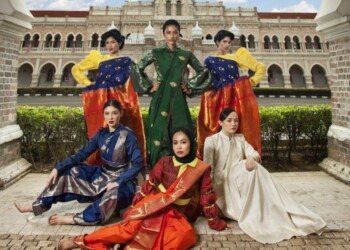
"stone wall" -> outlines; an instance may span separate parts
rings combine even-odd
[[[18,61],[20,40],[13,38],[0,34],[0,118],[0,128],[4,127],[8,125],[15,124],[16,120],[16,113],[17,91],[17,83]]]

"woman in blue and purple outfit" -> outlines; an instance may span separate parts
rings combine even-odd
[[[121,105],[118,101],[110,100],[104,104],[103,109],[104,120],[107,126],[99,129],[93,137],[89,140],[88,144],[73,155],[61,162],[57,164],[50,174],[47,181],[46,188],[32,204],[15,204],[16,208],[21,212],[32,212],[36,215],[39,215],[51,208],[52,204],[59,202],[65,202],[76,200],[81,203],[86,202],[94,202],[83,211],[75,214],[53,215],[49,218],[49,224],[68,224],[91,225],[106,222],[114,213],[129,206],[136,191],[136,177],[143,167],[143,159],[134,134],[130,129],[119,123],[122,115],[122,110]],[[82,163],[98,149],[102,159],[102,165],[90,166]]]

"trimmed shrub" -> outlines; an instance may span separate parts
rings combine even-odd
[[[331,124],[331,110],[329,106],[323,105],[317,106],[295,106],[259,107],[261,123],[263,153],[272,157],[273,161],[277,166],[283,167],[287,161],[289,163],[293,161],[293,155],[298,154],[302,154],[304,158],[311,162],[320,160],[327,156],[327,131]],[[22,106],[17,108],[18,122],[24,133],[21,149],[23,156],[31,162],[34,166],[38,163],[44,164],[49,163],[55,163],[63,159],[72,154],[83,145],[87,143],[87,139],[83,112],[83,108],[65,107],[34,107]],[[195,128],[199,109],[199,107],[192,107],[190,110],[192,120]],[[148,108],[140,108],[145,126],[148,118]]]

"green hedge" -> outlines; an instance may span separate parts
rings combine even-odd
[[[331,110],[329,106],[323,105],[319,106],[291,106],[269,107],[260,107],[261,128],[263,145],[263,151],[264,155],[272,157],[275,163],[282,166],[287,162],[292,162],[294,153],[301,154],[310,161],[317,161],[327,156],[327,133],[328,129],[331,124]],[[24,133],[22,140],[22,155],[34,165],[37,163],[51,163],[58,162],[74,152],[87,142],[83,112],[82,108],[64,107],[33,107],[23,106],[17,108],[18,122]],[[193,123],[195,126],[199,108],[197,107],[190,108]],[[144,121],[146,122],[148,114],[148,108],[142,108],[141,110]]]

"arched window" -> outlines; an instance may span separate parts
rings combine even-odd
[[[46,36],[44,47],[48,48],[51,47],[52,47],[52,36],[53,35],[49,34]]]
[[[306,87],[304,73],[302,68],[298,65],[293,65],[290,69],[289,71],[290,75],[291,86],[294,88],[304,88]]]
[[[171,2],[172,1],[168,0],[166,2],[166,15],[169,16],[171,15]]]
[[[305,39],[305,48],[309,50],[312,50],[313,48],[313,46],[312,41],[310,36],[307,36]]]
[[[181,1],[177,1],[176,6],[176,14],[177,16],[181,16],[182,14],[182,6]]]
[[[212,40],[213,38],[211,34],[207,34],[205,37],[206,40]]]
[[[265,36],[264,39],[264,49],[269,49],[270,47],[270,38],[267,36]]]
[[[240,46],[246,48],[247,44],[246,43],[246,39],[245,35],[241,35],[240,38]]]
[[[54,38],[53,48],[54,47],[55,48],[59,48],[61,43],[61,36],[58,34],[56,34]]]
[[[320,41],[320,38],[317,36],[315,36],[314,39],[314,45],[315,49],[319,49],[318,50],[322,49]]]
[[[82,48],[82,35],[80,34],[79,33],[76,37],[75,43],[75,47],[80,48]]]
[[[284,80],[282,70],[278,65],[277,65],[274,64],[269,67],[267,73],[268,71],[268,82],[271,87],[283,87],[284,85]]]
[[[67,39],[66,44],[66,48],[70,48],[74,47],[74,36],[71,34],[70,34]]]
[[[32,43],[32,47],[37,48],[39,45],[39,35],[37,34],[36,33],[33,37]]]
[[[288,36],[286,36],[284,40],[285,42],[285,49],[287,50],[291,50],[292,48],[291,38]]]
[[[47,75],[46,82],[52,82],[53,78],[54,72],[53,68],[49,68],[51,69],[48,69]]]
[[[273,36],[272,39],[272,48],[275,49],[280,49],[279,40],[278,42],[278,37],[277,36]]]
[[[22,44],[22,47],[29,47],[30,45],[30,41],[31,43],[30,38],[31,38],[30,34],[26,34],[28,35],[25,35],[24,40]]]
[[[249,48],[255,48],[255,37],[253,35],[249,35],[248,38],[248,44]]]
[[[299,38],[296,36],[293,37],[294,49],[300,49],[301,48],[300,45]]]
[[[91,47],[93,47],[97,48],[98,46],[98,41],[99,37],[98,34],[94,33],[92,36]]]
[[[312,82],[314,87],[317,88],[328,88],[328,84],[326,74],[324,68],[319,65],[314,65],[311,70],[312,78]]]

